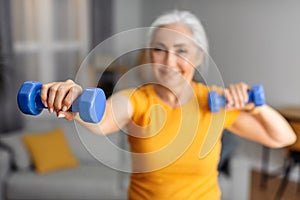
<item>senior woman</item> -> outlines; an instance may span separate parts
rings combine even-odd
[[[204,30],[199,20],[191,12],[175,10],[158,17],[150,27],[156,27],[150,30],[150,43],[149,56],[156,81],[133,89],[124,90],[114,94],[107,100],[105,113],[103,119],[97,124],[84,123],[79,117],[67,111],[73,102],[82,92],[82,87],[71,80],[63,82],[55,82],[42,85],[41,99],[50,112],[56,112],[58,117],[70,120],[76,120],[93,133],[101,135],[113,133],[119,130],[122,126],[127,126],[128,138],[132,155],[132,171],[128,193],[128,199],[207,199],[212,200],[221,198],[221,193],[218,184],[218,173],[217,168],[221,143],[219,137],[208,154],[203,158],[199,158],[199,150],[211,133],[210,129],[220,135],[224,128],[240,136],[270,147],[278,148],[291,144],[295,141],[295,134],[284,118],[268,105],[255,108],[253,103],[244,103],[248,101],[247,91],[250,87],[244,83],[232,84],[224,90],[228,104],[223,111],[222,118],[213,117],[220,114],[211,113],[208,108],[207,98],[209,90],[207,86],[193,81],[193,77],[195,73],[195,67],[205,63],[205,55],[208,51],[208,44]],[[211,124],[221,126],[221,128],[210,128]],[[219,123],[213,123],[212,120],[219,120]]]

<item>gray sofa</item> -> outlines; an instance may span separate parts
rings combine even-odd
[[[87,199],[126,199],[129,176],[128,174],[111,168],[101,163],[90,154],[83,145],[82,141],[91,141],[99,152],[105,152],[103,155],[108,157],[102,158],[117,169],[118,165],[124,165],[124,158],[121,158],[117,151],[111,152],[102,144],[103,136],[97,136],[91,133],[80,130],[80,134],[73,122],[68,122],[64,120],[59,120],[51,116],[52,117],[26,118],[26,125],[24,129],[10,134],[0,135],[0,141],[1,145],[0,152],[0,199],[9,200],[13,200],[56,199],[78,199],[82,200]],[[58,126],[63,128],[66,137],[73,153],[79,162],[79,166],[56,171],[43,175],[39,175],[32,167],[32,163],[29,155],[22,143],[20,135],[25,132],[37,132],[50,129]],[[111,136],[109,140],[116,145],[121,146],[125,144],[124,135],[116,133]],[[91,138],[82,138],[83,134]]]

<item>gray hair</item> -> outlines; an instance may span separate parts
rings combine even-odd
[[[193,39],[194,39],[196,44],[207,54],[208,54],[209,49],[207,37],[204,29],[203,26],[200,21],[195,15],[188,11],[182,11],[175,10],[168,12],[159,16],[152,24],[151,27],[159,27],[176,23],[180,23],[186,25],[191,31],[193,35]],[[148,34],[149,38],[148,43],[149,45],[152,39],[153,39],[153,35],[155,30],[154,28],[151,28]]]

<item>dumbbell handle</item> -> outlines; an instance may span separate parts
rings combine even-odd
[[[265,99],[264,90],[262,85],[254,85],[251,90],[247,92],[248,94],[248,101],[247,103],[253,102],[255,105],[256,106],[261,106],[265,104]],[[211,112],[218,112],[220,109],[220,107],[224,107],[227,103],[227,101],[224,95],[217,95],[219,94],[215,91],[211,91],[208,95],[208,99],[209,107]]]
[[[41,100],[40,94],[41,90],[38,90],[36,94],[35,102],[36,104],[36,108],[40,109],[40,110],[44,109],[48,109],[48,107],[45,107]],[[75,99],[73,103],[69,109],[68,111],[75,112],[79,112],[79,103],[80,97],[76,99]],[[31,114],[29,113],[24,113],[27,114]]]

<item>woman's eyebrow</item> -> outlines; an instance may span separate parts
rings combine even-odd
[[[166,48],[166,47],[163,43],[159,42],[155,42],[154,45],[162,46],[162,47]]]
[[[175,47],[182,47],[189,46],[187,44],[183,43],[179,43],[177,44],[172,45]]]
[[[183,43],[176,43],[178,44],[174,44],[173,47],[178,48],[182,47],[186,47],[190,45],[189,44]],[[167,47],[164,43],[160,42],[156,42],[152,45],[163,47],[161,48],[167,48]]]

